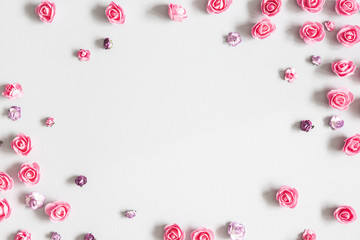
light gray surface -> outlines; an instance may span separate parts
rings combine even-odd
[[[320,239],[360,239],[359,222],[343,226],[332,219],[333,206],[352,205],[360,214],[359,157],[347,157],[341,150],[344,138],[360,132],[359,70],[353,77],[340,79],[331,72],[330,64],[334,59],[348,58],[360,66],[358,45],[348,50],[335,41],[336,32],[328,33],[324,41],[313,46],[306,45],[298,36],[298,29],[306,20],[319,21],[334,20],[337,26],[359,23],[360,16],[338,17],[333,9],[335,1],[327,1],[323,13],[313,14],[302,11],[293,0],[286,1],[280,14],[270,19],[278,26],[276,32],[266,40],[251,39],[250,27],[261,18],[260,1],[235,1],[228,11],[219,15],[208,15],[205,11],[205,0],[177,1],[188,10],[189,18],[182,23],[171,22],[166,16],[166,5],[171,1],[147,0],[118,1],[127,15],[126,24],[119,26],[109,24],[103,13],[109,1],[99,0],[56,1],[57,12],[53,24],[44,24],[39,21],[33,11],[37,1],[16,0],[0,2],[0,85],[17,81],[23,85],[24,97],[13,101],[1,97],[0,139],[6,142],[0,150],[0,170],[6,170],[15,180],[14,190],[0,196],[8,199],[13,209],[11,218],[0,223],[0,239],[10,240],[20,228],[32,232],[33,239],[49,239],[48,234],[56,230],[66,239],[80,240],[85,232],[92,232],[98,239],[161,240],[164,224],[177,223],[185,229],[189,240],[191,230],[203,225],[214,230],[216,239],[227,239],[226,224],[230,221],[239,221],[247,227],[246,239],[295,240],[305,228],[314,229]],[[43,210],[32,211],[24,206],[23,196],[30,191],[38,191],[46,195],[49,201],[64,200],[70,202],[73,209],[69,219],[59,224],[50,223]],[[341,112],[327,106],[326,94],[329,89],[347,86],[357,98],[348,111]],[[26,160],[40,163],[42,178],[37,186],[27,187],[19,182],[16,177],[20,164]],[[293,210],[280,208],[274,201],[275,190],[282,185],[291,185],[299,191],[299,205]],[[34,148],[29,157],[18,157],[10,148],[10,141],[20,131],[32,137]],[[231,31],[240,31],[244,42],[236,48],[228,47],[223,38]],[[346,126],[338,131],[332,131],[326,123],[332,114],[342,114]],[[6,118],[6,109],[13,105],[22,106],[23,116],[17,123]],[[295,83],[289,84],[282,80],[283,70],[288,67],[295,67],[299,76]],[[298,131],[298,121],[311,118],[315,125],[314,131],[307,133]],[[74,54],[80,48],[89,49],[91,53],[91,62],[79,62]],[[81,189],[73,183],[73,177],[80,174],[88,176],[88,184]],[[122,217],[121,212],[127,209],[136,209],[139,215],[131,221]],[[308,61],[312,54],[322,55],[324,64],[318,68]],[[102,39],[109,36],[114,42],[113,49],[106,51],[101,48]],[[42,126],[44,117],[54,116],[56,123],[52,129]]]

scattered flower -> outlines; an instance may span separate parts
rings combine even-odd
[[[355,135],[351,137],[346,139],[342,151],[349,156],[353,156],[359,154],[360,150],[360,135],[358,134]]]
[[[353,75],[356,69],[356,65],[351,61],[347,60],[340,60],[342,61],[337,61],[332,63],[331,67],[334,73],[340,77],[344,77]]]
[[[55,3],[52,3],[47,0],[43,0],[37,7],[36,5],[35,11],[36,13],[39,17],[41,21],[47,23],[51,23],[53,20],[55,15],[56,9]]]
[[[11,190],[14,184],[13,178],[8,175],[8,174],[4,172],[0,172],[0,193],[7,192],[5,191]]]
[[[276,27],[269,19],[263,18],[256,24],[252,27],[252,36],[255,38],[260,39],[264,39],[270,36],[276,29]]]
[[[333,130],[336,130],[343,127],[344,125],[344,120],[339,116],[333,115],[335,116],[332,116],[329,122],[329,124]]]
[[[322,60],[321,56],[312,56],[312,63],[317,66],[320,66],[322,62]]]
[[[303,240],[316,240],[316,236],[315,232],[309,229],[305,229],[303,234],[302,237]]]
[[[110,38],[105,38],[103,44],[104,48],[107,50],[111,49],[113,47],[113,43],[112,40],[108,39]]]
[[[270,17],[275,15],[278,14],[281,9],[282,4],[282,0],[262,0],[261,5],[261,9],[264,15],[266,15]]]
[[[301,120],[300,126],[300,130],[307,132],[314,128],[314,126],[310,120],[303,120],[302,122]]]
[[[77,177],[76,176],[75,181],[76,185],[80,186],[81,187],[87,183],[87,178],[85,176],[81,175]]]
[[[61,235],[60,234],[56,232],[52,232],[51,236],[51,240],[61,240]]]
[[[191,233],[191,240],[213,240],[214,238],[214,234],[212,230],[211,229],[207,229],[203,227],[200,227]]]
[[[15,235],[14,240],[31,240],[31,234],[25,230],[22,230],[20,231]]]
[[[165,230],[164,236],[164,240],[184,240],[185,238],[185,232],[176,224],[172,224],[165,226],[164,230]]]
[[[126,16],[122,8],[117,4],[113,2],[111,2],[106,9],[105,13],[107,17],[109,22],[113,24],[123,24],[125,21]]]
[[[130,219],[134,218],[136,215],[136,211],[134,210],[129,210],[124,213],[125,217],[129,218]]]
[[[8,116],[11,120],[15,121],[21,118],[21,108],[17,106],[11,106],[13,107],[9,108],[8,112]]]
[[[235,47],[236,46],[241,43],[242,40],[240,34],[237,32],[230,32],[227,37],[226,39],[228,44],[231,46]]]
[[[335,23],[332,21],[328,21],[324,23],[325,27],[327,30],[327,31],[331,32],[335,30]]]
[[[55,201],[57,202],[49,203],[45,206],[45,212],[49,217],[50,221],[55,223],[63,221],[67,219],[70,213],[71,209],[71,207],[69,203],[62,201]]]
[[[40,180],[40,168],[38,164],[34,162],[32,163],[28,162],[21,164],[21,169],[19,173],[18,172],[18,177],[20,181],[29,186],[37,185]]]
[[[304,10],[313,13],[319,12],[321,11],[323,6],[325,2],[325,0],[314,0],[310,1],[308,0],[297,0],[298,5]]]
[[[336,0],[335,9],[337,13],[337,14],[347,16],[353,15],[358,13],[360,8],[359,2],[358,4],[356,1],[357,0]]]
[[[228,233],[229,235],[231,240],[242,240],[244,237],[245,233],[245,229],[244,225],[241,224],[236,222],[231,222],[228,227]]]
[[[276,199],[282,207],[287,208],[295,208],[297,204],[298,200],[298,193],[296,189],[288,186],[282,186],[279,190],[276,195]]]
[[[0,148],[1,146],[3,143],[4,142],[0,140]]]
[[[45,123],[47,127],[52,127],[55,123],[53,118],[50,117],[46,119]]]
[[[2,199],[1,201],[0,199],[0,222],[1,222],[6,219],[10,217],[11,213],[11,208],[7,200],[6,199]]]
[[[4,91],[2,93],[3,96],[11,100],[18,98],[23,96],[23,92],[22,87],[19,83],[15,83],[11,84],[6,84],[5,87]]]
[[[89,61],[90,59],[90,51],[88,50],[81,49],[79,50],[77,55],[80,61]]]
[[[84,240],[95,240],[95,238],[93,234],[89,233],[88,233],[84,236]]]
[[[17,154],[20,156],[26,156],[31,152],[32,148],[31,141],[30,137],[29,137],[22,133],[19,133],[12,141],[11,145],[16,154]]]
[[[323,40],[325,36],[325,33],[324,28],[322,24],[318,22],[311,22],[309,21],[304,23],[299,32],[300,36],[305,42],[306,43],[311,45],[317,42],[319,42]]]
[[[357,218],[355,210],[352,207],[348,206],[341,206],[335,210],[334,215],[335,219],[339,222],[343,224],[346,224],[354,222]]]
[[[354,97],[353,95],[347,88],[343,87],[336,90],[331,90],[327,95],[327,99],[328,97],[330,107],[340,110],[344,110],[348,109],[350,104],[354,101]]]
[[[34,210],[41,208],[44,204],[45,198],[46,200],[45,196],[37,192],[33,192],[31,193],[26,195],[25,198],[25,202],[26,206],[27,206],[33,209]]]
[[[168,12],[169,18],[173,20],[178,22],[182,22],[184,19],[188,18],[187,14],[186,9],[181,6],[177,4],[169,4],[168,8]]]
[[[218,14],[224,12],[229,8],[232,3],[232,0],[208,0],[207,7],[206,9],[209,14]]]
[[[342,27],[341,28],[337,34],[337,40],[346,47],[352,47],[356,44],[360,42],[360,27],[356,25],[346,25]]]
[[[295,68],[287,68],[285,71],[284,79],[290,83],[293,83],[297,77],[297,72],[296,74]]]

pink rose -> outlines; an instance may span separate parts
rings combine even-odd
[[[79,50],[77,55],[80,61],[89,61],[90,59],[90,51],[88,50],[81,49]]]
[[[299,33],[301,38],[308,44],[313,44],[317,42],[319,42],[323,40],[325,36],[325,33],[324,28],[322,24],[318,22],[305,22],[301,28],[300,29]]]
[[[35,163],[31,163],[27,162],[23,164],[22,163],[20,171],[18,174],[18,176],[19,180],[29,186],[36,185],[40,180],[40,168],[38,164],[34,162]]]
[[[348,91],[348,89],[344,87],[343,87],[336,90],[331,90],[327,95],[327,99],[328,97],[330,107],[340,110],[344,110],[348,109],[350,104],[354,101],[354,97],[352,93]]]
[[[18,83],[15,83],[11,84],[7,84],[5,87],[4,91],[2,93],[3,96],[11,100],[18,98],[23,96],[23,93],[21,85]]]
[[[207,12],[210,14],[218,14],[223,12],[227,10],[232,3],[232,0],[208,0],[207,7]]]
[[[37,7],[36,5],[35,11],[36,13],[39,17],[41,21],[46,23],[50,23],[53,21],[55,14],[56,10],[55,3],[52,3],[47,0],[43,0]]]
[[[169,4],[168,9],[168,14],[170,18],[171,19],[178,22],[182,22],[184,18],[185,20],[187,17],[186,9],[181,6],[177,4]]]
[[[343,60],[339,61],[333,62],[331,66],[334,73],[340,77],[343,77],[353,75],[356,68],[356,66],[352,61],[346,60]]]
[[[279,13],[280,10],[282,5],[282,0],[262,0],[261,5],[261,9],[263,13],[264,14],[270,17],[273,16],[274,16]]]
[[[280,206],[287,208],[295,208],[297,204],[298,200],[298,193],[296,189],[288,186],[282,186],[278,191],[276,195],[276,200],[279,202]]]
[[[304,10],[309,11],[307,12],[315,13],[321,11],[323,6],[325,2],[325,0],[297,0],[298,5]]]
[[[285,80],[289,82],[289,83],[293,83],[297,77],[297,72],[296,74],[295,68],[289,68],[285,70],[285,77],[284,75]]]
[[[360,5],[355,1],[357,0],[336,0],[335,11],[336,9],[337,14],[342,15],[348,16],[353,15],[359,12]]]
[[[204,228],[205,227],[200,227],[191,233],[191,239],[194,240],[213,240],[214,238],[214,234],[212,230]]]
[[[335,23],[332,21],[328,21],[324,23],[325,27],[327,30],[327,31],[331,32],[335,30]]]
[[[6,199],[2,199],[4,200],[0,200],[0,222],[1,222],[6,219],[10,217],[11,213],[11,209],[9,204]]]
[[[346,47],[352,47],[356,44],[360,42],[360,27],[356,25],[346,25],[342,27],[341,28],[337,34],[337,40]]]
[[[358,134],[355,135],[351,137],[346,139],[342,151],[346,154],[350,156],[353,156],[359,153],[360,151],[360,135]]]
[[[113,2],[112,1],[106,9],[105,13],[107,17],[109,22],[113,24],[123,24],[125,21],[125,15],[123,9],[117,4]]]
[[[304,231],[304,232],[302,236],[302,239],[305,240],[316,240],[316,236],[315,232],[309,229],[305,230]]]
[[[164,230],[165,230],[164,236],[164,240],[184,240],[185,238],[185,232],[176,224],[173,224],[165,226]]]
[[[69,203],[62,201],[56,201],[58,202],[48,203],[45,207],[45,212],[49,217],[50,221],[54,222],[55,223],[63,221],[67,219],[70,213],[71,209],[71,207]]]
[[[0,193],[5,192],[12,189],[14,183],[12,178],[6,173],[4,172],[0,172]]]
[[[22,156],[26,156],[31,152],[32,148],[31,141],[30,137],[29,137],[22,133],[19,133],[12,141],[11,145],[13,149],[18,155]]]
[[[252,27],[252,36],[255,38],[260,39],[264,39],[270,36],[276,29],[276,27],[269,19],[263,18],[256,24]]]
[[[31,234],[25,230],[22,230],[18,232],[15,236],[14,240],[31,240]]]
[[[348,206],[341,206],[335,210],[334,215],[335,219],[339,222],[343,224],[346,224],[354,222],[357,218],[355,210],[352,207]]]

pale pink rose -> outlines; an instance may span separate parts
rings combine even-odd
[[[276,29],[276,27],[269,19],[263,18],[256,24],[252,27],[252,36],[255,38],[260,39],[264,39],[270,36]]]
[[[360,27],[356,25],[346,25],[342,27],[341,28],[337,34],[337,40],[346,47],[352,47],[356,44],[360,42]]]
[[[29,186],[32,186],[37,184],[40,180],[40,168],[38,164],[34,162],[33,163],[27,162],[23,164],[22,163],[21,168],[18,174],[18,177],[20,181]]]
[[[325,0],[297,0],[298,5],[304,10],[309,12],[314,13],[321,11],[323,6],[325,2]]]
[[[327,99],[328,97],[330,107],[340,110],[344,110],[348,109],[350,104],[354,101],[354,97],[353,95],[347,88],[343,87],[336,90],[331,90],[327,95]]]
[[[35,11],[36,13],[39,17],[41,21],[47,23],[51,23],[53,20],[55,15],[56,9],[55,3],[52,3],[47,0],[43,0],[37,7],[36,5]]]
[[[79,50],[77,55],[80,61],[89,61],[90,59],[90,51],[88,50],[81,49]]]
[[[187,18],[187,16],[186,9],[181,6],[177,4],[169,4],[168,9],[168,14],[170,18],[171,19],[178,22],[182,22],[183,20]]]
[[[336,9],[337,14],[347,16],[353,15],[359,12],[360,7],[359,3],[356,2],[356,0],[336,0],[335,11]]]
[[[297,77],[297,72],[296,74],[295,68],[289,68],[285,70],[285,77],[284,75],[285,80],[289,82],[289,83],[293,83]]]
[[[214,234],[212,230],[211,229],[207,229],[203,227],[200,227],[191,233],[191,240],[213,240],[214,238]]]
[[[1,222],[6,219],[10,217],[11,213],[11,208],[9,204],[6,199],[2,199],[4,200],[0,200],[0,222]]]
[[[5,192],[12,189],[14,183],[12,178],[6,173],[4,172],[0,172],[0,193]]]
[[[184,240],[185,238],[185,232],[176,224],[173,224],[165,226],[164,230],[165,230],[164,236],[164,240]]]
[[[356,69],[356,65],[351,61],[347,60],[343,60],[339,61],[333,62],[331,66],[334,73],[340,77],[344,77],[353,75]]]
[[[279,202],[280,206],[287,208],[295,208],[297,204],[298,200],[298,193],[296,189],[288,186],[282,186],[278,191],[276,195],[276,200]]]
[[[23,96],[23,91],[21,85],[18,83],[12,83],[14,84],[9,84],[5,85],[5,88],[3,92],[2,93],[3,96],[11,100],[18,98]]]
[[[21,156],[27,156],[31,151],[32,149],[31,138],[22,133],[20,133],[13,139],[11,145],[13,149],[15,152],[16,153]]]
[[[316,240],[316,236],[315,232],[309,229],[305,229],[303,234],[302,237],[303,240]]]
[[[354,222],[357,218],[355,210],[352,207],[348,206],[341,206],[337,208],[334,213],[334,216],[337,221],[343,224],[346,224]]]
[[[324,28],[322,24],[318,22],[305,22],[301,28],[300,29],[299,33],[301,38],[308,44],[313,44],[317,42],[319,42],[323,40],[325,36],[325,33]]]
[[[324,23],[325,27],[327,30],[327,31],[331,32],[335,30],[335,23],[332,21],[328,21]]]
[[[209,14],[218,14],[223,12],[227,10],[232,3],[232,0],[208,0],[207,7],[206,9]]]
[[[15,235],[14,240],[31,240],[31,234],[25,230],[22,230],[20,231]]]
[[[54,222],[55,223],[63,221],[67,219],[70,213],[71,209],[71,207],[69,203],[62,201],[55,201],[57,202],[49,203],[45,206],[45,212],[49,217],[50,221]]]
[[[113,24],[123,24],[125,21],[125,14],[122,8],[117,4],[113,2],[111,2],[106,9],[105,13],[107,17],[109,22]]]
[[[261,5],[261,9],[263,13],[264,14],[270,17],[275,15],[278,14],[281,9],[282,4],[282,0],[262,0]]]
[[[360,135],[358,134],[355,135],[351,137],[346,139],[342,151],[346,154],[350,156],[352,156],[357,155],[360,151]]]

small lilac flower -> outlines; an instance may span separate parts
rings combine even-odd
[[[312,58],[312,63],[317,66],[321,65],[322,61],[321,56],[317,56],[313,55]]]
[[[125,217],[129,218],[130,219],[135,217],[136,215],[136,211],[134,210],[129,210],[124,213]]]
[[[104,41],[103,45],[106,50],[107,48],[107,50],[112,48],[113,44],[112,40],[108,39],[110,38],[105,38]]]
[[[15,121],[21,118],[21,108],[17,106],[11,106],[13,107],[9,108],[8,113],[8,117],[14,121]]]
[[[93,234],[89,233],[88,233],[84,236],[84,240],[96,240]]]
[[[226,39],[228,44],[231,46],[235,47],[236,46],[241,43],[242,40],[240,34],[237,32],[230,32],[227,37]]]
[[[46,119],[45,123],[47,127],[52,127],[55,123],[53,118],[50,117]]]
[[[77,177],[76,176],[75,182],[77,185],[81,187],[87,183],[87,178],[85,176],[81,175]]]
[[[339,116],[333,115],[335,116],[332,116],[329,122],[329,124],[333,130],[336,130],[343,127],[344,125],[344,120]]]
[[[51,240],[61,240],[61,238],[60,234],[59,234],[56,232],[52,232],[51,236]]]
[[[314,128],[314,125],[311,124],[313,123],[309,120],[304,120],[302,121],[301,121],[300,125],[300,129],[303,131],[307,132]]]
[[[228,227],[228,233],[229,235],[231,240],[242,240],[244,237],[245,233],[245,229],[244,225],[241,224],[236,222],[231,222]]]
[[[33,192],[25,196],[25,201],[26,205],[34,210],[41,208],[44,204],[45,198],[45,196],[37,192]]]

